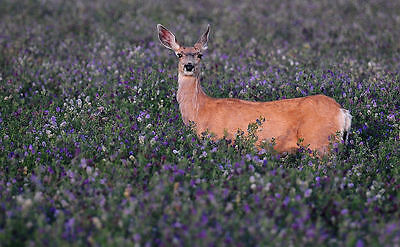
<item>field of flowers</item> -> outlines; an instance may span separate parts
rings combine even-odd
[[[1,0],[0,9],[0,246],[257,246],[400,246],[400,2],[384,0],[333,1],[275,0],[270,1],[196,0],[163,1],[159,0],[136,1],[30,0]],[[183,125],[176,99],[177,82],[177,63],[175,55],[157,42],[156,23],[161,23],[175,33],[179,41],[191,46],[210,23],[211,27],[209,49],[204,56],[202,85],[206,93],[214,97],[231,97],[259,101],[267,101],[322,93],[333,98],[354,116],[348,145],[336,145],[332,154],[322,159],[312,158],[301,148],[297,154],[281,157],[264,150],[255,150],[253,137],[240,136],[233,147],[228,140],[212,141],[206,136],[198,138],[190,127]]]

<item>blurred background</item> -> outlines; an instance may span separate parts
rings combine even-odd
[[[0,52],[2,66],[9,66],[11,58],[24,50],[31,59],[42,59],[55,52],[64,56],[87,56],[87,43],[107,43],[112,50],[120,47],[149,46],[158,41],[156,37],[155,27],[157,23],[161,23],[175,33],[179,40],[187,44],[195,42],[208,23],[212,25],[209,48],[228,55],[249,56],[276,52],[284,54],[304,64],[316,66],[339,64],[353,60],[373,61],[388,69],[398,70],[400,62],[399,58],[400,2],[383,0],[333,1],[326,0],[316,1],[297,0],[243,1],[225,0],[215,1],[211,0],[201,1],[182,0],[172,1],[153,0],[137,1],[118,0],[114,1],[101,0],[91,1],[69,0],[19,0],[2,0],[0,7]]]

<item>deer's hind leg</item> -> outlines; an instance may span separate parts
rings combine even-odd
[[[275,140],[275,144],[274,148],[277,152],[282,153],[295,153],[297,150],[298,148],[297,141],[298,143],[297,132],[296,130],[290,130],[289,128],[285,134],[285,135],[278,136]]]
[[[319,119],[307,120],[300,126],[299,131],[299,137],[304,139],[303,144],[305,146],[309,145],[309,149],[318,151],[319,155],[323,156],[329,152],[329,145],[331,141],[335,141],[331,137],[335,135],[337,130],[337,126],[333,122],[328,119],[324,118]]]

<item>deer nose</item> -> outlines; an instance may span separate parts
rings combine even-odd
[[[189,72],[191,72],[194,68],[193,64],[191,63],[187,63],[189,64],[184,65],[185,70]]]

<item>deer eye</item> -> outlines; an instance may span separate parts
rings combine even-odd
[[[182,58],[183,56],[181,53],[177,53],[178,58]]]
[[[199,54],[196,56],[200,59],[204,56],[201,54]]]

